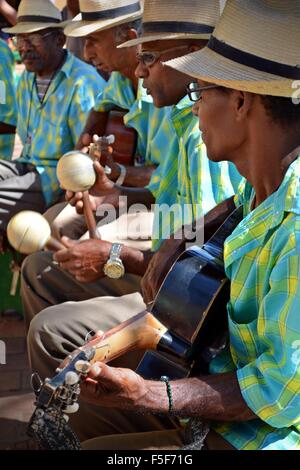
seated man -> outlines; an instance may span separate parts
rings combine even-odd
[[[227,306],[229,334],[228,346],[210,363],[210,374],[167,383],[144,380],[129,369],[115,369],[103,364],[96,364],[82,390],[85,399],[107,409],[106,420],[110,413],[114,420],[117,412],[142,413],[141,421],[150,413],[195,418],[208,422],[211,429],[237,450],[289,450],[300,449],[300,369],[299,357],[300,261],[299,230],[300,214],[299,201],[300,179],[300,108],[296,97],[294,80],[299,77],[299,34],[300,4],[291,0],[285,2],[262,0],[228,0],[222,18],[206,48],[201,51],[166,63],[182,72],[193,75],[197,80],[199,101],[195,106],[210,159],[216,162],[223,160],[234,162],[247,181],[245,188],[240,194],[238,203],[243,205],[244,218],[225,242],[224,251],[225,269],[231,284],[230,300]],[[99,438],[92,446],[97,449],[146,448],[169,436],[168,445],[176,444],[181,436],[179,428],[176,434],[171,432],[141,434],[133,439],[131,435]],[[210,437],[204,443],[210,445]]]
[[[41,212],[56,201],[61,192],[56,175],[57,160],[66,152],[74,148],[76,141],[82,130],[87,114],[95,102],[95,98],[105,83],[92,67],[80,61],[67,51],[63,49],[65,38],[62,31],[61,14],[51,2],[46,0],[41,3],[35,0],[29,4],[23,0],[18,11],[18,21],[16,26],[4,30],[16,36],[17,46],[26,69],[19,81],[17,92],[18,116],[18,133],[24,146],[21,157],[14,161],[0,161],[0,234],[4,234],[11,216],[25,208]],[[28,10],[28,6],[34,10]],[[26,20],[30,17],[30,23]]]
[[[117,155],[117,149],[113,147],[112,157],[102,152],[101,163],[109,166],[111,170],[110,179],[118,184],[133,187],[143,187],[148,184],[154,170],[160,162],[160,155],[164,155],[168,150],[168,139],[164,138],[165,134],[161,133],[159,140],[157,136],[159,126],[166,116],[167,110],[154,108],[151,98],[135,75],[135,69],[137,65],[136,47],[119,50],[117,46],[127,40],[137,37],[141,26],[141,19],[142,12],[136,5],[133,11],[125,15],[121,12],[112,12],[110,1],[93,2],[91,12],[91,3],[80,1],[81,16],[76,18],[63,30],[68,37],[85,38],[85,54],[100,72],[110,72],[111,76],[103,93],[99,96],[96,104],[90,113],[86,124],[77,144],[78,149],[84,148],[92,142],[94,133],[101,136],[106,134],[106,126],[109,119],[109,112],[115,108],[119,108],[125,111],[124,124],[136,131],[137,135],[135,154],[135,164],[131,166],[120,167],[114,160]],[[45,215],[52,227],[52,233],[57,238],[61,235],[66,235],[74,239],[80,238],[86,231],[85,219],[77,214],[71,206],[62,203],[50,209]],[[129,232],[126,242],[132,246],[142,249],[149,249],[153,217],[151,213],[147,214],[143,213],[136,222],[140,222],[145,227],[143,240],[131,239]],[[117,225],[113,223],[98,229],[101,237],[113,241],[119,241]],[[119,7],[126,8],[130,2],[122,0]],[[128,218],[125,214],[122,218],[128,227]],[[111,18],[107,16],[106,10],[110,10]],[[89,15],[87,21],[84,15]]]
[[[55,258],[61,265],[52,264],[51,253],[39,253],[28,258],[24,265],[22,291],[27,323],[38,313],[31,326],[28,341],[32,365],[44,377],[54,370],[58,359],[82,342],[87,332],[94,328],[106,330],[143,309],[145,305],[139,291],[139,282],[153,253],[143,253],[129,249],[124,245],[121,250],[121,257],[127,272],[122,279],[115,280],[104,277],[103,267],[109,257],[111,243],[99,240],[88,241],[74,245],[69,241],[69,249],[56,253]],[[178,0],[177,8],[185,13],[200,29],[204,17],[208,22],[204,33],[198,32],[196,37],[185,38],[187,23],[179,23],[182,31],[175,40],[170,40],[165,21],[152,43],[145,42],[144,49],[138,56],[140,63],[137,71],[153,95],[154,103],[160,106],[173,104],[168,120],[163,121],[163,128],[176,130],[179,152],[166,155],[162,167],[161,181],[159,173],[155,174],[158,209],[160,205],[182,207],[190,205],[192,219],[206,212],[218,202],[235,193],[229,176],[228,163],[218,164],[208,161],[205,148],[202,142],[196,118],[192,115],[191,102],[186,96],[186,86],[191,81],[190,77],[163,66],[162,61],[182,53],[202,48],[207,41],[209,27],[211,32],[218,17],[219,6],[217,1],[199,3],[196,17],[193,1],[183,4]],[[126,195],[133,200],[137,193],[138,189],[114,187],[98,166],[99,176],[97,187],[112,194],[118,203],[119,195]],[[93,435],[98,429],[98,416],[94,412],[93,423],[83,417],[85,413],[83,407],[79,414],[77,430],[82,438]],[[162,232],[154,241],[154,249],[160,253],[165,248],[164,237],[168,237],[166,220],[163,220]],[[144,20],[151,16],[155,25],[155,15],[160,14],[159,2],[146,4]],[[140,190],[150,203],[154,200],[153,190],[146,189]],[[118,296],[131,293],[119,300],[104,296]],[[147,37],[144,33],[141,40],[142,44]],[[83,301],[90,298],[87,302],[67,302],[79,300]],[[41,313],[42,308],[53,306]],[[162,272],[162,262],[158,269]],[[67,333],[68,341],[64,341]],[[52,355],[55,349],[55,359]]]

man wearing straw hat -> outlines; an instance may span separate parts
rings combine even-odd
[[[88,330],[83,333],[88,333],[89,327],[107,329],[122,319],[125,319],[144,308],[141,296],[137,293],[118,299],[95,298],[85,303],[68,303],[53,307],[39,314],[33,321],[30,329],[28,341],[32,363],[42,376],[50,374],[55,368],[56,362],[53,358],[53,346],[55,342],[56,357],[62,356],[66,353],[61,350],[66,347],[70,350],[74,347],[78,338],[78,317],[82,326]],[[188,165],[187,160],[189,156],[196,166],[199,158],[204,168],[207,160],[205,153],[201,153],[201,145],[199,132],[195,127],[196,121],[190,129],[187,114],[182,106],[181,97],[186,103],[186,86],[190,81],[190,77],[165,70],[158,62],[163,60],[163,54],[167,58],[175,57],[179,51],[183,53],[195,48],[203,46],[203,41],[213,29],[213,23],[209,26],[208,18],[216,17],[218,2],[212,8],[212,1],[199,4],[192,1],[184,5],[185,11],[189,8],[189,19],[195,20],[194,6],[198,8],[198,23],[204,17],[208,23],[206,26],[195,23],[193,25],[194,30],[198,25],[197,33],[191,33],[189,38],[186,33],[176,34],[176,40],[171,33],[173,41],[177,40],[181,43],[168,47],[169,35],[160,33],[168,48],[157,42],[156,46],[160,47],[159,61],[155,55],[152,65],[164,84],[167,80],[163,77],[166,73],[170,82],[177,80],[174,92],[170,86],[160,94],[160,100],[155,93],[155,101],[162,106],[179,100],[179,106],[175,107],[176,115],[184,119],[184,124],[178,119],[175,124],[180,128],[186,125],[186,132],[184,148],[185,154],[181,148],[180,155],[185,160],[184,165]],[[114,287],[116,296],[117,289],[121,290],[119,282],[114,284],[105,279],[103,281],[87,285],[77,283],[77,288],[74,287],[76,282],[65,273],[63,282],[61,271],[56,267],[51,266],[50,270],[46,268],[34,273],[29,267],[40,255],[36,255],[28,259],[23,272],[23,294],[26,299],[26,305],[31,305],[31,312],[44,302],[53,305],[57,292],[54,288],[54,284],[61,286],[68,281],[65,291],[70,301],[75,293],[78,297],[82,292],[82,300],[89,295],[95,297],[94,293],[99,292],[100,285],[106,288],[107,295]],[[86,415],[83,406],[79,414],[73,417],[73,426],[76,419],[76,429],[81,438],[98,432],[103,434],[111,432],[114,428],[104,424],[99,413],[88,410]],[[141,256],[137,258],[127,259],[126,264],[128,271],[143,268],[146,260]],[[144,420],[143,430],[158,426],[161,427],[161,423],[155,421]],[[139,417],[130,417],[130,426],[124,415],[122,420],[124,424],[123,431],[127,425],[130,430],[134,429],[133,420],[139,421]],[[137,364],[140,355],[132,355],[130,365]],[[194,179],[201,181],[201,166],[198,173],[193,174]],[[67,262],[63,263],[61,256],[66,256],[66,252],[57,255],[63,266],[67,268]],[[173,20],[173,27],[186,27],[186,23],[178,25]],[[72,329],[76,328],[77,339],[73,338]],[[201,193],[199,188],[199,203],[203,207]],[[177,168],[177,160],[173,160],[174,173]],[[47,264],[49,267],[49,254],[44,254],[43,259],[48,258]],[[209,171],[205,174],[207,179],[212,178]],[[85,319],[82,323],[82,309],[85,313]],[[67,334],[70,340],[67,344],[64,338]],[[129,286],[129,277],[126,277],[127,287]],[[173,422],[169,422],[165,424],[173,427]],[[206,187],[202,187],[204,198]],[[129,365],[128,356],[124,362]],[[163,23],[160,27],[165,28],[167,24]],[[159,13],[159,4],[155,3]],[[57,320],[58,316],[61,320],[61,325]],[[155,54],[149,50],[148,55]],[[147,12],[147,4],[146,2],[145,17]],[[138,274],[143,271],[132,271]],[[169,176],[167,183],[172,181]],[[207,197],[206,203],[208,203],[209,191]],[[196,149],[191,152],[190,147]],[[61,345],[57,343],[62,339]],[[50,352],[48,347],[52,344]],[[71,282],[74,286],[70,289]],[[45,335],[44,328],[48,331]],[[145,59],[139,56],[141,61]],[[223,166],[227,169],[227,163]],[[222,187],[221,181],[218,187]],[[192,35],[196,34],[196,39]]]
[[[158,136],[157,130],[164,117],[166,111],[154,108],[152,101],[136,78],[134,73],[137,63],[135,47],[124,51],[117,50],[117,45],[131,38],[136,38],[140,28],[142,12],[140,4],[131,0],[120,0],[115,3],[113,9],[111,2],[107,0],[94,1],[86,0],[81,0],[79,5],[81,13],[66,27],[64,31],[68,38],[85,38],[85,51],[88,58],[99,71],[112,73],[104,91],[99,97],[87,120],[85,127],[77,143],[78,150],[88,146],[92,141],[94,134],[104,136],[109,112],[116,107],[128,111],[123,120],[126,125],[135,129],[137,134],[137,142],[135,160],[138,165],[125,167],[114,162],[110,154],[101,153],[101,161],[103,165],[108,165],[111,169],[110,179],[118,183],[136,187],[143,187],[148,183],[153,172],[159,163],[160,152],[164,153],[168,150],[170,136],[162,133]],[[58,237],[63,234],[75,239],[80,238],[86,230],[85,218],[79,216],[72,207],[61,204],[50,209],[45,215],[51,223],[53,234]],[[107,230],[113,238],[117,230],[111,226],[106,228],[105,233],[99,229],[102,238],[107,236]],[[134,243],[149,249],[149,240],[143,240]],[[149,219],[150,235],[152,215]],[[116,152],[113,148],[113,158]]]
[[[73,149],[79,134],[82,130],[87,114],[94,104],[96,97],[103,87],[105,83],[92,67],[80,61],[63,48],[65,39],[62,29],[65,24],[61,22],[61,13],[49,0],[23,0],[20,4],[17,23],[14,27],[5,29],[8,33],[16,35],[17,46],[26,69],[20,79],[17,92],[18,116],[18,126],[17,130],[23,144],[22,155],[15,162],[0,161],[0,223],[0,232],[4,233],[8,222],[12,215],[24,209],[30,209],[40,212],[56,201],[61,192],[56,176],[56,167],[59,157],[67,151]]]
[[[227,306],[228,314],[229,340],[227,347],[210,363],[210,375],[167,383],[146,381],[127,369],[115,369],[103,364],[96,365],[89,375],[95,382],[87,382],[82,391],[86,399],[113,409],[128,410],[167,415],[171,406],[173,415],[197,418],[203,422],[209,421],[211,429],[236,449],[287,450],[300,449],[300,388],[299,321],[300,299],[300,138],[299,134],[300,118],[299,94],[300,2],[292,0],[228,0],[223,15],[206,48],[201,51],[171,61],[166,64],[195,77],[192,97],[199,100],[195,106],[209,157],[214,161],[226,160],[234,162],[247,181],[236,202],[243,205],[244,218],[225,242],[224,259],[226,272],[231,284],[230,300]],[[156,432],[141,436],[144,448],[154,443]],[[108,438],[101,438],[88,447],[103,448],[108,445]],[[120,439],[125,448],[130,448],[130,435]],[[210,448],[209,436],[203,443]]]

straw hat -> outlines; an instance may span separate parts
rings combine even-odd
[[[133,21],[142,17],[142,8],[141,3],[137,0],[80,0],[80,14],[75,17],[68,25],[63,32],[68,36],[75,37],[80,37],[85,36],[94,32],[108,29],[118,25]]]
[[[176,39],[209,39],[220,16],[220,5],[219,0],[146,0],[144,8],[142,34],[139,38],[123,43],[118,47],[128,47],[147,42],[159,40]]]
[[[207,46],[200,51],[166,62],[167,65],[193,77],[234,89],[272,96],[291,97],[295,92],[296,80],[300,80],[300,0],[228,0],[220,21],[215,30]]]
[[[68,22],[62,22],[61,12],[56,8],[50,0],[22,0],[19,6],[17,16],[17,23],[15,26],[8,28],[4,28],[3,31],[10,34],[17,34],[30,33],[49,28],[63,28]]]

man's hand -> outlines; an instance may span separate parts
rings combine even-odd
[[[68,271],[80,282],[86,283],[95,281],[105,276],[103,270],[103,268],[109,257],[110,251],[112,243],[100,240],[87,240],[79,242],[70,240],[66,237],[62,237],[61,242],[67,247],[57,252],[52,256],[55,262],[59,263],[60,267]]]
[[[185,248],[185,241],[183,240],[170,239],[164,241],[159,250],[154,255],[150,261],[144,276],[141,281],[141,287],[144,300],[146,304],[152,303],[163,281],[172,265]]]
[[[79,138],[79,139],[75,147],[75,150],[78,150],[87,154],[89,145],[92,143],[92,137],[91,135],[87,133],[83,133]]]
[[[81,385],[81,397],[86,401],[90,403],[107,407],[113,407],[123,409],[135,409],[147,394],[147,382],[140,376],[131,370],[127,369],[110,367],[103,363],[96,362],[91,369],[87,379]]]
[[[117,209],[119,205],[119,197],[121,193],[120,189],[116,187],[112,181],[108,179],[105,173],[103,167],[98,163],[100,162],[95,162],[94,164],[97,175],[97,180],[95,185],[90,191],[90,204],[93,211],[96,212],[98,207],[101,205],[111,205]],[[66,191],[65,197],[68,203],[75,207],[78,214],[83,214],[83,193],[81,192],[74,193],[70,191]],[[96,189],[96,185],[98,186],[98,190]]]
[[[95,134],[93,137],[93,141],[97,146],[97,150],[94,151],[92,156],[97,159],[104,168],[109,168],[111,173],[108,175],[110,180],[116,181],[120,175],[121,171],[119,166],[114,160],[114,156],[118,154],[114,150],[113,145],[108,144],[104,137],[99,143],[99,136]]]

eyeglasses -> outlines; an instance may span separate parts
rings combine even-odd
[[[205,90],[216,88],[220,88],[222,86],[218,85],[210,85],[202,87],[199,87],[198,83],[194,82],[191,82],[187,87],[187,93],[191,101],[196,102],[200,100],[201,98],[202,92]]]
[[[52,35],[54,32],[52,31],[44,34],[34,33],[27,36],[26,37],[18,35],[15,36],[15,44],[18,49],[20,49],[24,47],[26,43],[33,46],[34,47],[38,47],[42,45],[45,37]]]
[[[158,61],[162,55],[171,52],[178,50],[186,49],[188,45],[183,45],[175,47],[161,51],[144,51],[137,54],[137,60],[143,65],[147,67],[151,67],[154,63]]]

